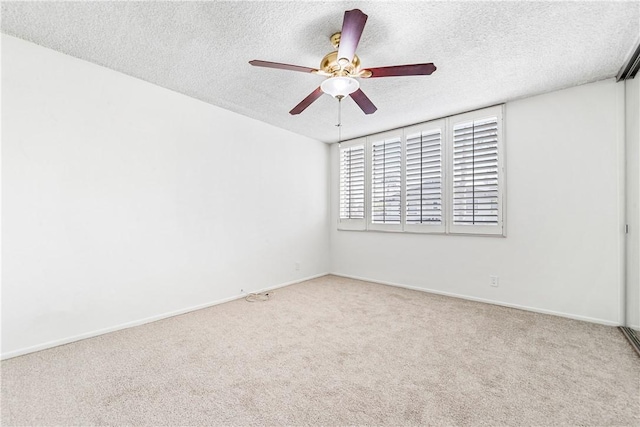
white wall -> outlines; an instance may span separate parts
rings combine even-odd
[[[627,237],[627,271],[626,282],[627,286],[626,295],[626,325],[640,331],[640,208],[639,204],[640,200],[640,75],[633,79],[625,81],[626,119],[626,155],[627,179],[626,183],[627,195],[627,224],[629,224],[629,233]]]
[[[328,190],[329,148],[324,144],[250,119],[136,79],[3,34],[2,39],[2,198],[3,209],[2,354],[7,357],[239,295],[241,288],[251,292],[328,272]]]
[[[7,357],[238,296],[241,288],[248,292],[330,272],[611,324],[622,323],[621,293],[623,277],[624,158],[623,87],[609,80],[507,103],[505,116],[507,183],[507,238],[337,231],[337,147],[326,145],[54,51],[2,35],[2,247],[2,356]],[[489,287],[489,274],[500,276],[500,287]]]
[[[507,184],[506,203],[507,237],[454,236],[344,231],[337,231],[338,176],[337,147],[332,147],[331,269],[337,274],[402,285],[609,324],[621,324],[624,244],[623,228],[624,210],[624,128],[623,124],[624,88],[612,80],[608,80],[507,103],[505,118]],[[499,288],[490,287],[489,275],[499,275]]]

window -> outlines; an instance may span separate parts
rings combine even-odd
[[[503,106],[496,106],[367,137],[344,143],[340,149],[340,229],[460,234],[504,235],[503,197],[504,181],[502,122]]]
[[[340,212],[339,217],[341,228],[346,229],[365,229],[365,150],[364,141],[354,141],[354,143],[348,144],[340,148],[340,195],[339,208]]]
[[[379,135],[371,144],[371,220],[370,229],[401,230],[402,202],[402,133],[397,133]]]
[[[406,149],[405,162],[406,176],[405,180],[406,208],[404,230],[409,231],[434,232],[445,232],[443,205],[443,151],[442,140],[444,125],[444,119],[427,124],[414,126],[405,130]]]
[[[469,113],[451,118],[450,123],[452,138],[452,153],[450,166],[453,171],[451,206],[452,216],[451,233],[502,234],[501,197],[501,162],[499,146],[501,125],[501,108],[492,108],[475,112]]]

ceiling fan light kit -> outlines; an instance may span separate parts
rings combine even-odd
[[[341,99],[349,95],[359,89],[359,82],[355,78],[343,76],[339,76],[333,77],[327,79],[322,82],[321,87],[323,92],[332,96],[336,98]]]
[[[431,75],[436,69],[433,63],[417,64],[360,69],[360,59],[355,53],[358,44],[368,16],[358,9],[345,11],[342,31],[331,35],[330,41],[336,50],[331,52],[324,56],[318,69],[308,67],[258,60],[248,61],[251,65],[256,66],[317,74],[328,77],[323,83],[289,112],[293,115],[299,114],[324,93],[341,100],[346,96],[350,96],[365,114],[373,114],[377,109],[360,88],[357,78],[390,77],[416,75]]]

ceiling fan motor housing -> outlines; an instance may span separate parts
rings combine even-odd
[[[360,60],[357,55],[354,55],[353,61],[345,63],[346,61],[339,62],[338,57],[338,51],[334,51],[327,54],[322,60],[319,68],[330,76],[334,77],[337,76],[345,76],[354,77],[358,75],[360,64]]]
[[[331,77],[370,77],[371,73],[366,70],[360,70],[360,60],[358,56],[354,54],[353,58],[350,62],[343,57],[341,62],[338,57],[338,52],[341,36],[341,31],[333,34],[330,38],[331,43],[336,50],[325,55],[320,64],[319,70],[315,73]]]

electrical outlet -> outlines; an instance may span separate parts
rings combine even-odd
[[[300,270],[300,264],[299,262],[295,262],[295,270],[298,271]]]
[[[499,279],[498,276],[496,276],[492,275],[491,277],[490,275],[490,286],[494,287],[498,287],[499,283]]]

